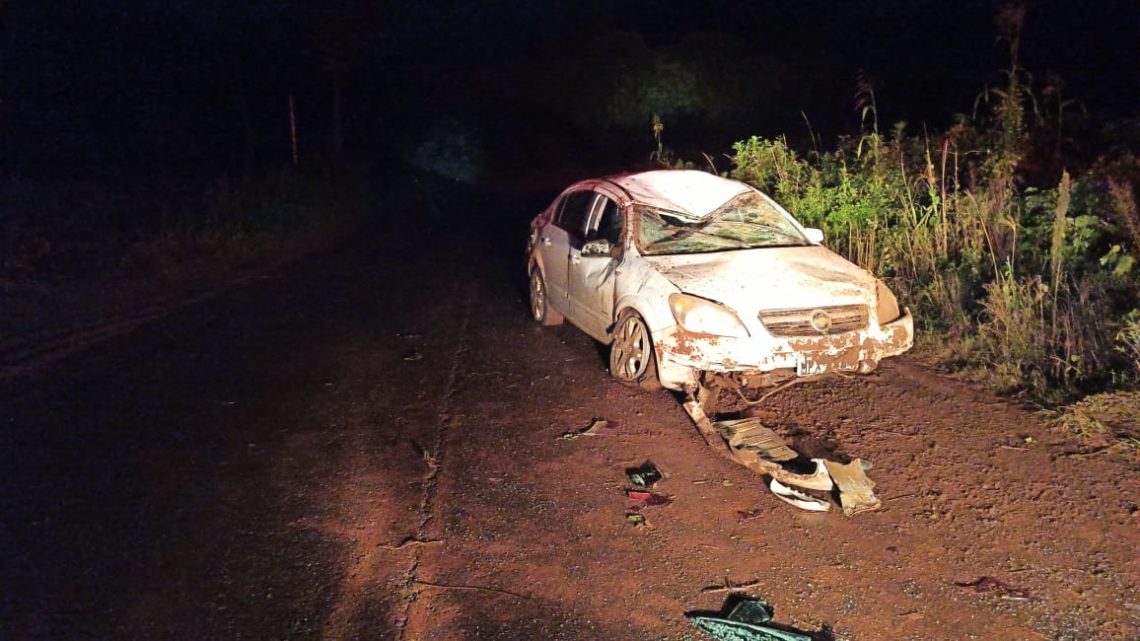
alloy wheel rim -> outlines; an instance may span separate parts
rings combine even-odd
[[[543,317],[543,313],[545,305],[545,297],[543,285],[541,277],[537,271],[532,274],[530,291],[531,295],[532,310],[532,314],[535,320],[541,321]]]
[[[646,348],[646,333],[642,323],[635,318],[631,317],[624,322],[615,345],[618,352],[617,356],[618,372],[619,376],[625,380],[634,380],[643,373],[646,366],[645,352]]]

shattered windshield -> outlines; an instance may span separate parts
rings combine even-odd
[[[697,217],[690,214],[644,205],[635,206],[637,225],[637,246],[643,255],[687,254],[740,249],[809,245],[808,241],[795,225],[778,211],[759,193],[748,191],[733,198],[707,216]]]

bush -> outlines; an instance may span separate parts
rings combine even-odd
[[[1008,87],[987,92],[979,113],[939,135],[908,136],[902,123],[887,136],[878,133],[871,88],[861,85],[869,127],[862,137],[840,139],[834,150],[800,156],[782,139],[751,138],[734,145],[732,176],[768,192],[806,224],[824,229],[829,246],[885,278],[914,309],[921,330],[934,333],[963,364],[984,373],[999,389],[1049,402],[1064,401],[1092,391],[1135,387],[1140,376],[1140,311],[1135,310],[1139,293],[1140,219],[1135,195],[1140,184],[1140,161],[1128,153],[1101,159],[1079,173],[1060,172],[1053,185],[1033,186],[1021,167],[1032,144],[1027,75],[1015,66],[1007,73]]]

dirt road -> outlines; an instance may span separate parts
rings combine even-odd
[[[412,197],[387,203],[384,218],[350,244],[98,344],[34,376],[7,381],[0,399],[3,506],[0,511],[0,639],[699,639],[683,613],[721,608],[726,592],[701,592],[710,585],[756,582],[749,592],[775,605],[776,622],[825,639],[1135,639],[1140,637],[1140,481],[1130,452],[1088,452],[1069,437],[1047,430],[1036,416],[903,358],[864,378],[801,384],[773,397],[760,414],[801,451],[869,459],[883,510],[852,517],[801,512],[776,500],[752,473],[710,453],[674,397],[628,390],[609,380],[600,350],[573,327],[536,328],[527,317],[521,262],[525,222],[538,205],[427,186]],[[647,526],[627,523],[624,470],[648,459],[668,474],[657,488],[676,498],[670,506],[646,509]],[[619,424],[605,436],[560,439],[598,416]]]

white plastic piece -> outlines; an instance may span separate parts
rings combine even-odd
[[[831,504],[816,498],[809,496],[782,484],[774,478],[769,481],[769,488],[777,498],[791,505],[804,510],[818,512],[825,512],[831,509]]]

